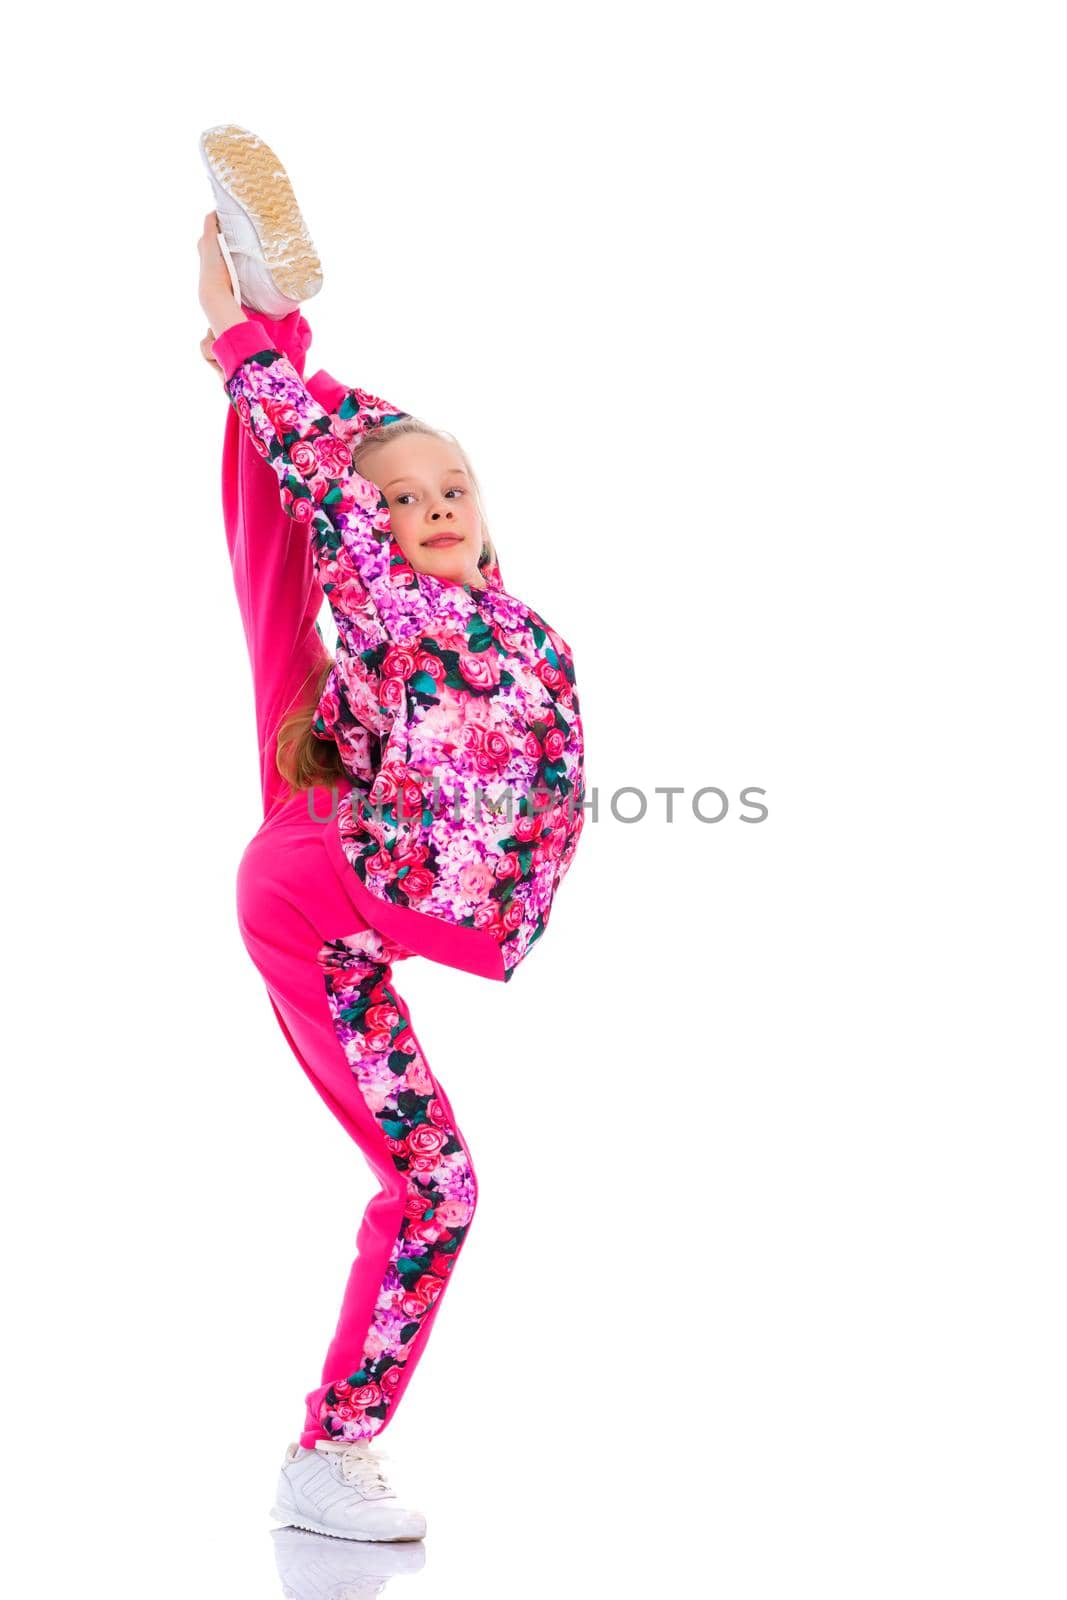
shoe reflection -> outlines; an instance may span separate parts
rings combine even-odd
[[[278,1569],[286,1600],[371,1600],[384,1593],[389,1577],[419,1572],[425,1564],[426,1556],[424,1541],[369,1541],[323,1535],[290,1526],[271,1529]]]

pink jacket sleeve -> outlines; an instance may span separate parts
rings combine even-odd
[[[350,389],[335,416],[318,403],[287,356],[265,340],[263,326],[251,320],[228,329],[213,345],[234,411],[258,454],[274,471],[282,510],[303,529],[309,543],[312,563],[348,650],[358,650],[388,640],[407,640],[426,630],[452,585],[413,570],[393,537],[387,502],[377,486],[357,473],[349,453],[354,439],[384,420],[408,415],[381,398],[360,389]]]

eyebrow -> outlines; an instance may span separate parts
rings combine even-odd
[[[467,476],[465,469],[459,468],[450,468],[442,475],[445,476],[456,474]],[[391,487],[398,483],[411,480],[406,475],[393,480],[388,484],[384,485],[383,490]]]

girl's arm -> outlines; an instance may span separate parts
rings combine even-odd
[[[349,390],[336,418],[316,401],[287,357],[269,343],[260,324],[235,313],[212,346],[233,408],[259,454],[274,470],[284,512],[306,528],[317,575],[347,646],[358,649],[385,639],[408,639],[426,629],[449,587],[439,579],[413,571],[393,537],[387,502],[378,487],[355,471],[348,442],[387,417],[407,415],[384,400],[359,389]]]

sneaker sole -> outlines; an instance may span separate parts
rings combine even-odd
[[[418,1541],[424,1538],[426,1534],[383,1535],[342,1531],[300,1517],[276,1505],[271,1509],[270,1516],[286,1525],[293,1526],[327,1536],[364,1542],[381,1542],[386,1543]]]
[[[201,151],[206,164],[219,185],[242,207],[257,235],[264,262],[280,294],[295,302],[303,302],[318,293],[323,283],[321,262],[303,219],[290,180],[274,152],[260,137],[232,123],[213,128],[201,135]]]

